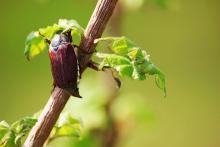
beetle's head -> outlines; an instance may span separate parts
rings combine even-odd
[[[67,43],[71,42],[70,41],[70,40],[66,34],[60,33],[62,34],[58,34],[54,35],[53,39],[52,40],[50,45],[50,49],[54,51],[57,51],[60,44],[61,45]]]

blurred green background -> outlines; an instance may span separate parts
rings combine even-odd
[[[168,96],[163,99],[163,93],[155,86],[153,77],[143,81],[135,81],[128,79],[123,79],[123,85],[120,91],[120,98],[125,99],[122,103],[126,102],[126,98],[135,100],[140,102],[148,113],[144,113],[141,117],[147,119],[131,128],[133,130],[127,132],[127,137],[123,137],[118,141],[118,146],[123,147],[143,146],[158,147],[216,147],[220,146],[220,68],[220,1],[216,0],[170,0],[167,8],[162,8],[150,3],[135,11],[130,11],[125,14],[122,23],[122,34],[128,37],[147,50],[151,57],[152,61],[162,69],[167,77]],[[0,68],[0,120],[6,120],[10,123],[20,118],[34,113],[43,108],[49,97],[52,86],[52,80],[48,56],[46,51],[31,62],[28,62],[23,55],[25,38],[29,32],[37,29],[57,22],[59,18],[75,19],[85,28],[97,1],[87,0],[22,0],[18,1],[12,0],[0,0],[0,15],[1,19],[0,26]],[[82,119],[86,126],[91,122],[97,123],[100,120],[91,120],[90,116],[97,113],[91,113],[92,109],[85,111],[86,107],[79,111],[80,106],[94,98],[101,100],[104,99],[103,77],[107,75],[103,73],[96,73],[88,69],[83,76],[80,86],[80,93],[85,98],[81,100],[71,99],[68,104],[66,109],[73,110],[73,113]],[[131,108],[132,102],[127,105],[117,109],[118,113]],[[52,143],[51,146],[56,146],[59,141]]]

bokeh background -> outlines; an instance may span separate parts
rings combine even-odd
[[[220,56],[220,1],[216,0],[169,0],[166,6],[161,6],[149,1],[138,9],[125,11],[121,23],[121,34],[128,37],[147,50],[150,55],[153,62],[161,68],[166,75],[168,94],[166,98],[163,97],[163,93],[156,87],[152,77],[144,81],[135,81],[125,78],[117,102],[114,103],[116,117],[122,119],[126,115],[130,115],[139,110],[136,124],[132,124],[130,118],[117,144],[121,147],[147,146],[154,147],[220,147]],[[0,120],[6,120],[11,123],[20,118],[30,115],[42,109],[49,97],[52,86],[52,78],[50,72],[50,66],[48,56],[46,51],[31,62],[27,61],[24,56],[24,41],[29,32],[37,29],[57,22],[59,18],[75,19],[85,28],[96,4],[96,0],[22,0],[18,1],[12,0],[0,0],[0,53]],[[98,126],[102,124],[103,115],[101,111],[97,110],[97,103],[102,103],[109,89],[104,86],[108,84],[105,78],[106,74],[87,70],[83,76],[80,86],[80,91],[84,99],[80,100],[74,98],[69,101],[66,109],[71,111],[74,115],[81,118],[84,123],[85,128],[93,125]],[[65,138],[52,142],[50,146],[73,146],[73,139]],[[110,25],[104,35],[107,36],[109,28],[115,27]],[[90,146],[94,143],[91,142],[83,146]]]

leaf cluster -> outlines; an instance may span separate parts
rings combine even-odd
[[[34,31],[29,34],[26,39],[25,44],[25,49],[24,53],[27,59],[30,60],[37,56],[38,55],[45,50],[49,48],[48,44],[45,41],[45,39],[47,39],[51,40],[55,34],[68,31],[69,30],[71,30],[71,34],[74,39],[76,40],[80,38],[81,38],[82,34],[83,34],[84,30],[77,22],[78,21],[72,20],[60,19],[57,24],[52,25],[47,27],[38,29],[38,31]]]
[[[10,126],[6,121],[1,121],[0,124],[0,147],[20,147],[22,142],[22,140],[27,134],[34,125],[36,123],[37,119],[30,117],[26,117],[22,119],[15,122]]]
[[[35,124],[37,121],[36,115],[31,117],[26,117],[15,122],[11,125],[10,125],[5,121],[1,121],[0,124],[0,147],[21,147],[25,139],[29,132]],[[79,120],[73,117],[70,113],[66,112],[63,113],[62,112],[56,124],[53,129],[51,134],[48,140],[48,143],[54,139],[60,137],[67,137],[65,136],[72,137],[80,137],[81,131],[81,124]]]
[[[111,52],[112,53],[104,53],[100,52],[96,53],[96,55],[100,60],[101,58],[100,65],[100,69],[106,66],[114,69],[118,72],[119,76],[123,77],[126,76],[135,80],[145,80],[148,75],[154,75],[155,77],[155,81],[158,87],[164,91],[164,92],[166,96],[165,76],[160,70],[158,67],[153,64],[145,50],[142,49],[130,40],[125,37],[105,37],[107,38],[102,38],[98,39],[95,41],[96,43],[101,42],[107,42],[107,48],[109,48]]]

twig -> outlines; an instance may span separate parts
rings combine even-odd
[[[50,134],[50,133],[60,114],[68,100],[70,96],[69,94],[68,94],[63,90],[57,87],[56,87],[52,93],[52,94],[41,115],[40,116],[38,121],[29,134],[24,144],[24,147],[42,147],[44,143]],[[112,14],[118,0],[99,0],[91,18],[86,29],[80,45],[79,60],[82,71],[80,72],[83,72],[86,68],[92,54],[85,54],[91,52],[92,53],[94,50],[95,45],[94,42],[95,39],[101,37],[102,34],[108,21]]]

